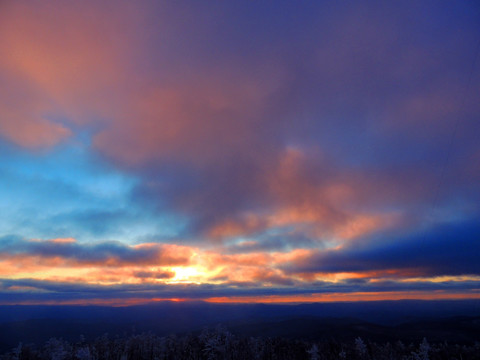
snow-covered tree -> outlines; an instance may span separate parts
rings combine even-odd
[[[312,360],[319,360],[319,353],[318,346],[315,344],[311,345],[313,346],[306,352],[309,354],[309,359]]]
[[[75,352],[75,356],[77,360],[93,360],[93,357],[88,346],[82,346],[78,348],[77,348]]]
[[[416,360],[429,360],[429,353],[431,349],[431,347],[426,338],[423,338],[423,340],[420,344],[417,352],[412,353],[413,359]]]
[[[360,337],[357,337],[355,340],[355,351],[358,356],[362,358],[363,358],[366,356],[367,352],[367,347],[364,342]]]
[[[50,338],[45,345],[45,350],[48,355],[49,353],[49,359],[52,360],[63,360],[67,358],[68,356],[68,344],[63,341],[56,338]]]

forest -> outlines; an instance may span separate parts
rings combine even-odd
[[[341,341],[331,338],[320,341],[310,341],[277,337],[251,337],[234,335],[221,325],[213,329],[206,328],[200,332],[180,336],[174,335],[163,337],[148,333],[112,337],[107,334],[88,342],[82,335],[77,341],[65,341],[60,338],[52,338],[42,345],[26,344],[19,343],[17,347],[0,356],[0,360],[198,360],[232,360],[236,359],[269,360],[292,360],[296,359],[325,360],[335,359],[370,360],[457,360],[480,359],[480,341],[472,344],[430,343],[425,338],[420,342],[405,343],[401,341],[380,343],[366,340],[359,337],[350,342]]]

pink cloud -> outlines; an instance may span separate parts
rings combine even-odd
[[[21,146],[32,148],[48,148],[70,136],[72,132],[67,127],[53,121],[52,118],[65,118],[67,122],[85,123],[100,118],[107,118],[114,113],[112,105],[121,98],[116,88],[125,82],[127,49],[123,42],[129,35],[129,22],[125,20],[134,18],[135,11],[131,10],[127,19],[124,15],[127,3],[123,3],[113,8],[86,1],[80,4],[51,1],[40,4],[12,2],[3,5],[0,17],[0,77],[5,81],[7,86],[3,87],[0,105],[0,134]],[[125,31],[122,37],[112,35],[121,28]],[[131,46],[134,42],[129,42],[128,51],[132,50]]]

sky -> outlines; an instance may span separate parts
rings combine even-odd
[[[133,304],[164,300],[203,300],[213,302],[299,302],[401,299],[460,299],[480,297],[480,5],[474,1],[265,1],[18,1],[0,1],[0,304]]]

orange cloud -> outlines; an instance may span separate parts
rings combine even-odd
[[[31,148],[50,147],[70,136],[72,131],[51,119],[59,118],[82,123],[111,115],[117,110],[111,107],[115,97],[119,102],[119,94],[115,91],[125,79],[122,75],[126,73],[129,53],[135,41],[128,41],[128,50],[124,45],[125,40],[131,35],[130,26],[135,18],[136,11],[132,8],[126,11],[127,3],[117,3],[115,7],[102,6],[92,1],[86,1],[81,4],[67,3],[60,1],[50,1],[46,3],[30,3],[10,2],[2,5],[0,16],[0,77],[6,84],[0,94],[0,134],[21,146]],[[113,36],[121,32],[123,36]]]
[[[391,292],[367,292],[345,293],[323,294],[297,295],[280,295],[258,296],[249,296],[215,297],[204,299],[208,302],[219,303],[301,303],[324,302],[344,302],[371,301],[394,300],[453,300],[476,299],[480,299],[480,294],[470,293],[456,293],[454,294],[440,291],[435,293],[422,291],[393,291]]]
[[[315,239],[343,241],[357,238],[392,226],[398,222],[398,215],[394,213],[372,212],[356,211],[349,207],[360,196],[364,196],[365,188],[356,184],[355,177],[345,175],[329,169],[330,164],[311,163],[311,159],[307,153],[296,148],[287,148],[281,155],[270,171],[260,174],[264,178],[258,182],[263,185],[271,203],[268,211],[254,212],[244,212],[233,218],[229,218],[212,226],[207,233],[208,237],[215,239],[243,236],[247,236],[270,229],[292,226],[296,227],[307,233],[309,237]],[[322,155],[314,151],[316,159],[322,159]],[[323,173],[331,175],[323,177]]]
[[[7,85],[0,88],[0,135],[23,147],[34,149],[48,147],[50,147],[67,138],[71,135],[71,130],[61,124],[52,121],[46,118],[48,107],[43,96],[39,96],[30,88],[28,83],[17,79],[15,76],[8,75],[3,73],[0,58],[0,79]]]
[[[4,274],[10,274],[20,269],[24,272],[43,272],[46,268],[56,272],[56,268],[75,268],[79,269],[92,267],[109,268],[117,268],[137,266],[167,266],[188,265],[195,256],[195,249],[190,247],[171,244],[148,243],[130,246],[112,242],[92,244],[82,244],[71,238],[62,238],[45,241],[41,240],[19,241],[13,246],[0,250],[0,268]]]
[[[345,294],[341,293],[329,294],[291,295],[246,296],[211,297],[207,297],[201,300],[213,303],[281,303],[289,304],[321,302],[346,302],[369,301],[396,300],[455,300],[480,299],[480,294],[470,293],[455,293],[437,292],[433,294],[429,292],[416,291],[404,292],[397,292],[373,293],[365,293],[361,292]],[[181,302],[192,301],[198,301],[198,298],[181,297],[163,298],[139,298],[134,296],[130,298],[94,299],[43,300],[28,300],[9,302],[4,300],[1,305],[93,305],[116,306],[125,306],[145,304],[166,301]]]
[[[48,240],[53,243],[63,244],[67,244],[76,243],[76,239],[72,238],[58,238],[54,239]]]
[[[61,118],[67,123],[84,124],[94,121],[102,123],[101,131],[93,138],[94,146],[104,154],[126,165],[136,165],[155,159],[178,158],[182,161],[200,163],[217,159],[222,153],[248,149],[244,141],[254,141],[259,119],[258,110],[265,98],[277,89],[283,77],[281,68],[271,63],[268,70],[262,69],[251,74],[243,73],[233,64],[219,69],[205,66],[204,75],[186,75],[184,69],[172,65],[171,54],[176,52],[165,43],[150,43],[157,33],[170,33],[178,31],[167,11],[157,13],[165,19],[151,18],[151,4],[145,3],[140,5],[125,1],[110,4],[87,1],[76,3],[53,0],[45,4],[12,2],[3,6],[0,16],[0,78],[8,76],[8,85],[18,87],[15,106],[0,105],[1,134],[19,145],[28,147],[51,146],[71,135],[67,127],[51,120]],[[150,33],[148,24],[153,21],[157,29],[155,34]],[[148,67],[149,62],[155,62],[155,69]],[[157,12],[163,5],[155,4]]]

